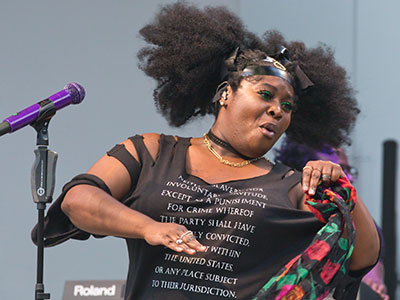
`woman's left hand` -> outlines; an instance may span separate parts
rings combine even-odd
[[[334,163],[330,161],[317,160],[308,162],[303,169],[302,181],[302,185],[303,191],[308,193],[310,195],[314,195],[317,187],[321,180],[325,186],[330,186],[331,182],[335,182],[341,177],[346,176],[343,170],[339,164]]]

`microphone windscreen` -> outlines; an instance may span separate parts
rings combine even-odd
[[[75,104],[82,102],[85,96],[85,91],[83,87],[79,84],[75,82],[74,82],[66,85],[64,88],[66,90],[72,95],[72,103]]]

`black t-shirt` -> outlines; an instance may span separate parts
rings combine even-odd
[[[281,164],[276,164],[268,174],[248,179],[210,184],[201,179],[186,172],[186,155],[190,142],[190,138],[180,138],[176,141],[172,136],[160,135],[160,152],[154,162],[145,146],[141,136],[131,137],[139,156],[139,163],[132,157],[123,145],[117,145],[107,154],[118,159],[127,167],[133,183],[131,191],[121,200],[124,204],[147,215],[160,222],[175,222],[185,226],[194,233],[199,241],[208,248],[207,252],[190,255],[175,252],[162,246],[151,246],[141,239],[126,239],[129,253],[129,267],[125,296],[125,300],[135,300],[238,299],[251,299],[265,283],[281,269],[290,260],[305,250],[323,224],[318,221],[311,212],[295,209],[288,197],[288,191],[300,181],[301,174]],[[105,183],[98,177],[88,174],[82,174],[75,177],[63,187],[63,191],[49,209],[46,216],[44,231],[44,244],[48,247],[57,245],[71,238],[81,240],[89,239],[90,234],[75,227],[61,209],[61,204],[66,193],[74,186],[81,184],[87,184],[96,186],[111,194]],[[349,272],[336,289],[334,299],[347,300],[355,299],[361,278],[374,266],[370,266],[362,270]],[[37,224],[32,231],[32,239],[36,244]]]
[[[179,138],[177,142],[172,136],[160,135],[160,152],[156,161],[153,160],[145,147],[141,135],[132,138],[140,158],[141,172],[134,192],[124,200],[130,207],[147,215],[160,222],[174,222],[185,226],[192,231],[198,240],[208,248],[206,252],[193,255],[175,252],[163,246],[151,246],[141,239],[127,239],[130,263],[127,283],[126,298],[135,300],[144,299],[249,299],[256,294],[259,289],[289,261],[306,248],[322,225],[311,213],[293,208],[287,193],[300,179],[300,174],[296,172],[288,176],[289,168],[281,164],[276,164],[268,174],[249,179],[210,184],[201,179],[186,172],[185,163],[187,149],[190,144],[190,138]]]

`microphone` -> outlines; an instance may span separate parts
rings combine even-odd
[[[56,111],[65,107],[71,104],[76,104],[81,103],[85,96],[85,90],[79,83],[74,82],[66,85],[63,90],[60,91],[37,103],[32,105],[13,115],[5,119],[0,124],[0,136],[4,135],[4,134],[13,132],[25,126],[33,123],[45,114],[53,111],[51,116],[55,114],[55,110]]]

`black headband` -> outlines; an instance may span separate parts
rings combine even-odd
[[[236,60],[240,52],[240,48],[238,46],[224,62],[221,74],[222,80],[225,80],[217,88],[215,96],[214,94],[213,103],[214,103],[220,99],[222,94],[226,89],[228,83],[226,80],[229,74],[236,73],[243,77],[247,77],[257,75],[268,75],[280,77],[285,80],[296,90],[304,90],[313,85],[313,83],[301,69],[297,63],[295,66],[294,71],[296,78],[293,77],[287,70],[285,66],[291,63],[289,56],[288,49],[280,45],[280,51],[272,57],[268,56],[261,60],[255,61],[256,64],[247,66],[241,71],[237,70]]]
[[[293,78],[286,70],[287,69],[281,69],[276,67],[272,65],[253,65],[251,66],[247,66],[244,70],[240,72],[240,76],[245,77],[257,75],[269,75],[279,77],[287,81],[290,85],[295,86],[295,82]]]
[[[295,79],[287,70],[284,65],[293,64],[290,60],[288,49],[280,45],[280,51],[276,54],[272,56],[266,56],[266,58],[254,62],[254,65],[250,65],[241,70],[237,70],[236,60],[240,53],[240,48],[238,47],[234,50],[224,62],[221,72],[221,79],[226,80],[229,74],[236,73],[243,77],[258,75],[270,75],[279,77],[289,82],[295,90],[304,90],[313,85],[313,83],[301,69],[298,64],[295,65],[294,70]],[[223,92],[226,88],[228,82],[224,81],[217,88],[213,101],[214,103],[220,99]]]

